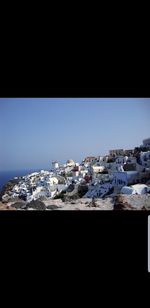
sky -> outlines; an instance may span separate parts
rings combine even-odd
[[[89,156],[106,155],[110,149],[120,148],[131,149],[142,144],[143,139],[150,137],[150,98],[132,98],[61,98],[0,98],[0,171],[32,169],[50,169],[52,160],[57,160],[61,163],[65,163],[68,159],[72,159],[77,162],[81,162],[84,157]]]

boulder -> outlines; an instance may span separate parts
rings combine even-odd
[[[21,201],[20,202],[16,202],[11,205],[13,207],[17,209],[27,209],[27,206],[25,202]]]
[[[114,210],[150,210],[150,195],[146,194],[140,195],[132,194],[134,195],[121,195],[121,194],[114,197]]]
[[[3,204],[5,203],[0,202],[0,211],[3,210],[17,210],[14,208],[8,204]]]
[[[32,200],[31,202],[27,204],[28,206],[28,208],[30,208],[38,210],[46,210],[46,204],[45,206],[44,202],[37,200]]]
[[[47,208],[49,210],[57,210],[59,207],[53,204],[52,205],[48,205]]]
[[[44,203],[46,207],[50,206],[54,206],[53,205],[57,207],[58,208],[62,207],[63,203],[64,202],[60,199],[46,199],[48,200],[44,201]]]

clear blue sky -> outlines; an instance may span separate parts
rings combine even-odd
[[[92,155],[108,154],[109,149],[122,148],[126,149],[141,145],[143,139],[150,136],[150,98],[146,99],[100,98],[95,99],[87,98],[62,98],[64,99],[50,98],[45,99],[39,98],[15,98],[11,99],[4,98],[0,98],[0,170],[17,170],[35,168],[51,168],[51,160],[57,160],[65,163],[67,159],[73,159],[80,162],[85,156]]]

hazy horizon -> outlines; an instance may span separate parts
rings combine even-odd
[[[150,137],[150,98],[143,98],[76,98],[0,98],[0,143],[1,147],[0,162],[0,170],[3,171],[35,169],[51,169],[51,160],[56,160],[64,164],[69,158],[79,162],[86,156],[91,156],[106,155],[112,149],[119,148],[130,149],[141,145],[143,140]]]

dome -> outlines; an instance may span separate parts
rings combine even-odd
[[[66,164],[69,165],[75,165],[75,163],[72,159],[68,159],[70,160],[67,160]]]

